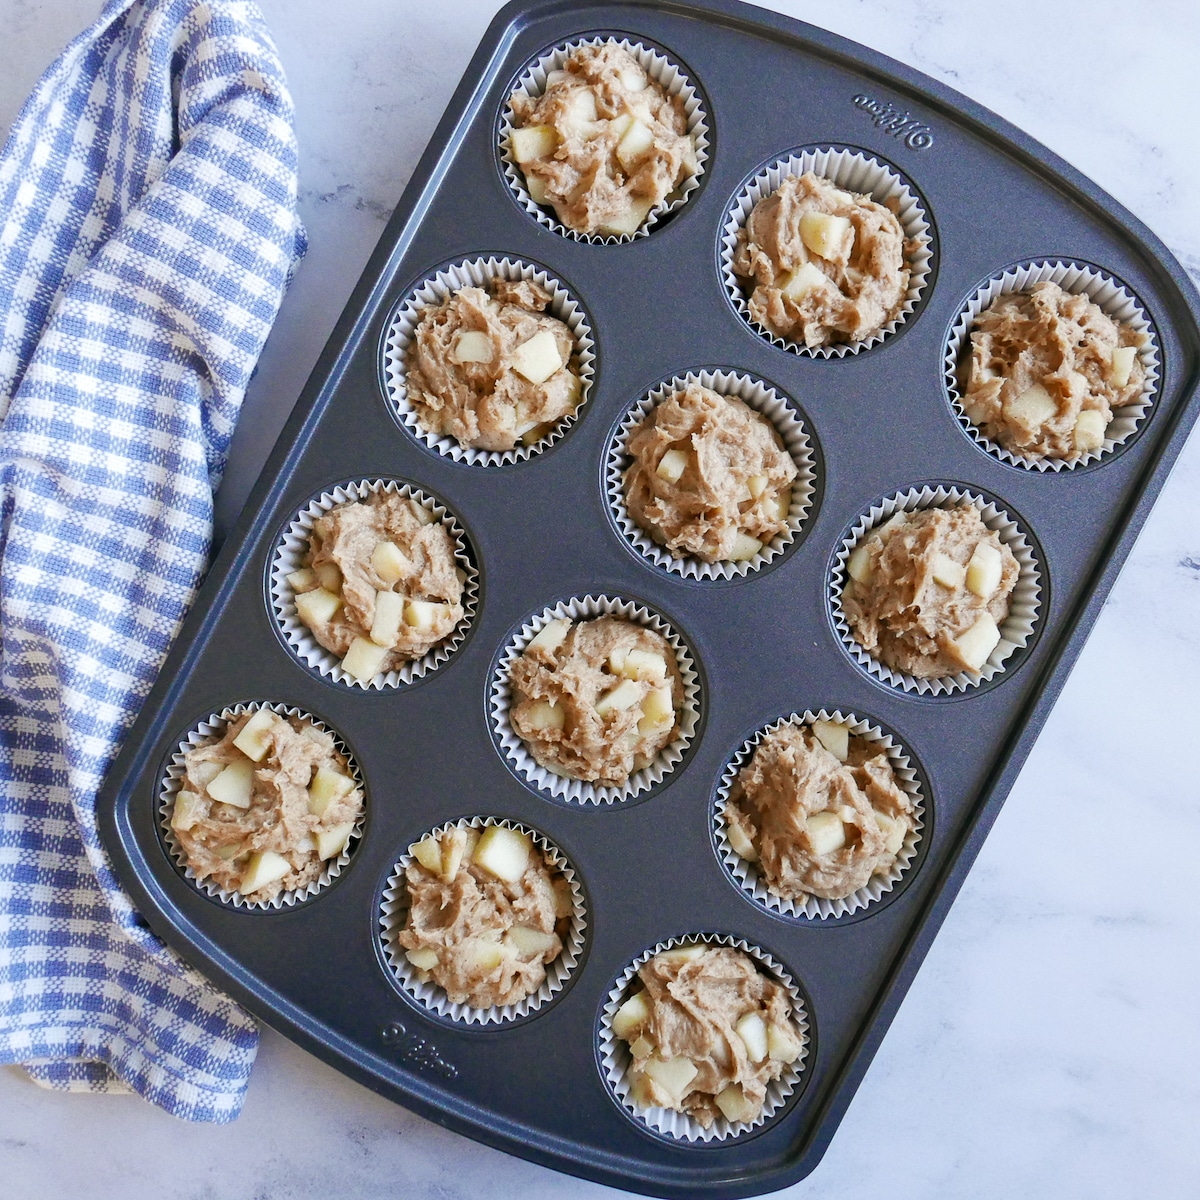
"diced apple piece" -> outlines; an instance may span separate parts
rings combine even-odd
[[[553,702],[542,699],[536,699],[524,713],[525,722],[532,730],[539,731],[550,729],[563,729],[565,724],[565,709]]]
[[[554,333],[547,329],[543,329],[518,347],[513,355],[513,369],[532,384],[541,385],[565,365]]]
[[[776,518],[785,522],[788,518],[790,513],[792,492],[791,488],[785,488],[778,493],[775,499]]]
[[[812,729],[815,737],[838,761],[845,762],[848,757],[850,729],[846,725],[830,721],[818,720],[813,722]]]
[[[334,858],[341,854],[348,842],[354,827],[354,821],[352,820],[317,833],[316,837],[318,857],[322,860]]]
[[[441,849],[436,839],[431,835],[423,839],[412,847],[412,852],[414,857],[422,867],[434,874],[440,874],[441,868]]]
[[[597,121],[598,117],[595,94],[591,87],[585,86],[574,89],[569,102],[570,122],[577,126],[585,126]]]
[[[213,800],[241,809],[250,808],[254,774],[253,762],[247,760],[232,763],[227,766],[208,783],[207,788],[208,793]]]
[[[536,444],[549,434],[553,428],[553,423],[543,422],[532,426],[520,435],[521,445],[530,446]]]
[[[1118,388],[1124,388],[1128,384],[1131,374],[1133,365],[1138,353],[1137,348],[1133,346],[1119,347],[1113,351],[1108,377],[1108,382]]]
[[[750,862],[757,861],[759,856],[752,842],[740,825],[732,821],[726,821],[726,835],[731,847],[740,858]]]
[[[542,176],[532,173],[526,173],[524,177],[527,191],[535,204],[541,205],[547,202],[549,191],[549,184]]]
[[[313,569],[322,588],[336,595],[340,593],[343,581],[340,569],[334,562],[324,562]]]
[[[616,673],[625,678],[653,682],[660,682],[666,677],[667,665],[662,655],[654,652],[635,648],[623,653],[618,651],[611,653],[608,660],[610,668]]]
[[[595,705],[595,710],[599,716],[604,717],[611,712],[625,710],[639,703],[642,698],[642,690],[636,681],[623,679],[620,683],[599,697]]]
[[[485,828],[475,851],[474,860],[477,866],[499,879],[511,883],[519,881],[526,871],[532,850],[531,841],[526,834],[505,826],[493,825]]]
[[[639,1036],[631,1042],[629,1047],[632,1057],[636,1060],[642,1060],[647,1058],[654,1053],[654,1043],[644,1036]]]
[[[655,472],[658,477],[668,483],[677,483],[686,469],[688,460],[687,452],[677,448],[666,451],[660,460]]]
[[[329,767],[322,766],[318,768],[308,788],[308,811],[315,816],[321,817],[335,801],[347,795],[354,790],[355,783],[352,778]]]
[[[863,542],[853,550],[847,561],[847,572],[854,581],[865,585],[869,582],[873,572],[873,565],[869,553],[869,546],[868,542]]]
[[[204,814],[205,806],[197,794],[189,790],[183,789],[176,796],[171,819],[171,827],[178,831],[185,831],[193,827]]]
[[[846,843],[845,828],[839,816],[831,812],[823,811],[815,813],[807,819],[805,827],[813,853],[819,856],[833,853],[843,848]]]
[[[376,601],[370,633],[371,640],[377,645],[389,649],[395,646],[399,638],[399,633],[405,610],[405,597],[398,593],[389,591],[376,591]]]
[[[736,1023],[735,1031],[745,1045],[748,1060],[753,1063],[761,1062],[767,1057],[768,1049],[766,1024],[758,1013],[747,1013]]]
[[[265,708],[253,713],[232,743],[253,762],[260,762],[266,756],[272,741],[271,735],[276,723],[279,719],[272,710]]]
[[[800,301],[812,291],[824,289],[829,283],[827,276],[814,263],[805,263],[797,270],[791,273],[782,284],[781,289],[784,295],[793,300]]]
[[[316,586],[318,582],[314,571],[309,568],[301,568],[287,575],[287,581],[296,593],[309,591]]]
[[[645,221],[653,205],[653,200],[647,199],[631,198],[629,211],[623,216],[614,218],[601,227],[601,232],[610,235],[623,235],[635,233]]]
[[[675,722],[675,715],[672,699],[672,691],[669,685],[653,688],[642,701],[641,708],[643,715],[638,724],[638,733],[643,736],[651,736],[672,728]]]
[[[392,541],[380,541],[374,548],[371,558],[371,565],[381,580],[389,585],[394,584],[406,576],[412,570],[412,565],[399,547]]]
[[[932,572],[932,578],[939,584],[951,590],[956,590],[961,587],[966,576],[966,568],[951,557],[943,553],[939,553],[935,556]]]
[[[555,151],[558,143],[558,135],[552,126],[540,125],[513,130],[510,139],[510,145],[513,158],[520,164],[549,156]]]
[[[1103,414],[1097,410],[1085,410],[1077,416],[1073,437],[1074,449],[1081,454],[1100,449],[1104,444],[1107,427]]]
[[[449,606],[442,603],[417,600],[409,600],[405,603],[404,614],[404,624],[422,631],[427,631],[432,629],[438,620],[448,615],[450,610]]]
[[[342,606],[343,602],[341,597],[323,588],[316,589],[296,595],[295,602],[297,613],[303,622],[310,627],[329,622]]]
[[[236,843],[215,848],[213,852],[217,857],[223,861],[228,862],[235,860],[242,853],[242,849],[241,845]]]
[[[849,218],[811,211],[803,213],[800,220],[800,233],[803,243],[809,250],[823,258],[840,262],[847,261],[853,242],[853,232]]]
[[[414,500],[410,499],[408,503],[408,510],[421,525],[428,525],[432,523],[437,519],[433,513],[423,505]]]
[[[443,881],[451,882],[455,879],[467,856],[468,845],[467,830],[460,825],[443,832],[440,842],[440,874]]]
[[[735,1124],[752,1121],[757,1115],[758,1110],[754,1104],[747,1099],[740,1085],[731,1083],[715,1096],[715,1102],[722,1114],[730,1123]]]
[[[639,991],[624,1002],[614,1014],[612,1022],[613,1031],[616,1036],[628,1041],[641,1029],[650,1016],[650,1008],[644,991]]]
[[[985,600],[991,597],[1000,585],[1002,574],[1002,555],[996,547],[987,542],[980,542],[976,546],[966,569],[966,581],[968,589],[977,596]]]
[[[560,876],[555,878],[553,883],[554,901],[554,909],[556,918],[570,917],[574,911],[574,900],[571,885],[566,879]]]
[[[1048,391],[1040,384],[1034,384],[1019,396],[1004,405],[1004,414],[1006,418],[1024,427],[1031,432],[1037,432],[1057,415],[1057,404]]]
[[[285,877],[292,869],[291,864],[283,857],[272,851],[262,851],[252,854],[240,879],[239,890],[245,894],[249,894],[259,890]]]
[[[641,121],[634,119],[616,146],[616,154],[619,161],[629,172],[637,164],[654,145],[654,135],[652,130]]]
[[[747,487],[752,499],[756,500],[760,498],[769,483],[769,477],[766,475],[757,475],[747,478]]]
[[[768,1057],[772,1060],[790,1064],[798,1058],[804,1046],[800,1035],[790,1027],[772,1023],[767,1030]]]
[[[439,957],[438,952],[431,948],[421,948],[414,950],[406,951],[405,957],[416,968],[423,971],[430,971],[439,964]]]
[[[625,89],[630,92],[638,92],[644,90],[647,85],[647,78],[640,66],[626,65],[621,68],[618,74],[620,81]]]
[[[885,850],[890,854],[896,854],[902,846],[908,827],[907,820],[902,817],[893,817],[876,809],[873,813],[876,822],[885,838]]]
[[[570,78],[570,73],[562,69],[556,69],[549,72],[546,79],[546,88],[547,90],[557,84],[565,81]]]
[[[657,1084],[675,1100],[682,1100],[688,1088],[698,1073],[696,1066],[691,1060],[684,1057],[676,1057],[669,1059],[651,1057],[645,1061],[644,1070],[646,1075]]]
[[[379,646],[367,638],[356,637],[340,665],[344,671],[355,679],[366,682],[382,671],[389,652],[388,648]]]
[[[472,330],[460,333],[455,342],[451,357],[458,364],[490,363],[494,355],[494,347],[492,341],[485,332]]]
[[[494,970],[502,961],[505,956],[503,947],[500,942],[484,937],[469,937],[460,944],[460,951],[464,968],[477,970],[485,973]]]
[[[728,561],[735,562],[748,560],[753,558],[762,550],[763,542],[739,530],[735,537],[734,545],[728,557]]]
[[[507,932],[512,943],[523,958],[541,957],[553,951],[559,945],[557,936],[552,932],[545,932],[525,926],[514,926]]]
[[[203,787],[224,769],[224,764],[213,760],[201,760],[190,766],[188,774],[192,781]]]
[[[654,957],[656,961],[665,964],[674,966],[683,964],[694,960],[702,956],[705,951],[704,943],[694,943],[678,946],[661,952]]]
[[[990,614],[984,612],[971,627],[951,642],[956,654],[967,670],[977,673],[981,670],[1001,640],[1001,635],[996,623]]]
[[[527,651],[540,650],[551,654],[563,644],[572,626],[572,621],[564,619],[556,619],[549,622],[532,638],[526,647]]]

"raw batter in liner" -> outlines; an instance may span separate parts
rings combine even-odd
[[[694,384],[660,402],[628,437],[627,450],[633,462],[625,475],[626,505],[634,521],[677,557],[695,556],[709,562],[751,558],[786,528],[792,483],[798,471],[769,420],[740,400]]]
[[[632,773],[645,767],[676,737],[677,715],[683,699],[683,687],[674,652],[665,637],[624,618],[606,616],[583,622],[552,621],[537,634],[511,667],[512,703],[509,720],[533,757],[553,773],[596,783],[624,787]]]
[[[899,315],[907,294],[911,272],[908,262],[916,247],[907,243],[899,220],[892,211],[869,196],[845,191],[812,172],[785,179],[777,190],[757,203],[739,234],[732,269],[753,288],[748,305],[753,320],[775,334],[810,347],[862,341],[879,332]]]
[[[542,854],[525,833],[501,827],[474,828],[462,824],[414,846],[414,861],[405,869],[410,903],[407,923],[396,939],[421,977],[444,989],[451,1002],[483,1009],[517,1003],[538,990],[546,979],[546,966],[561,955],[574,906],[567,880],[547,864]],[[489,853],[478,854],[482,837],[504,843],[505,855],[497,860],[507,879],[488,869]]]
[[[582,233],[619,235],[636,232],[651,211],[698,170],[694,144],[688,133],[682,98],[669,96],[627,51],[614,44],[578,47],[558,71],[551,72],[541,97],[514,96],[511,101],[514,129],[510,149],[525,175],[527,188],[536,203],[551,206],[565,226]]]
[[[340,504],[315,520],[305,568],[288,576],[296,593],[297,613],[319,644],[342,657],[351,675],[367,678],[419,658],[452,633],[465,614],[461,602],[463,585],[450,532],[418,502],[381,490],[365,500]],[[399,620],[384,620],[389,612]],[[357,669],[360,656],[365,665]]]
[[[568,326],[544,311],[553,297],[545,289],[530,281],[514,281],[493,278],[487,290],[471,286],[459,289],[440,304],[428,308],[422,313],[408,358],[408,398],[423,429],[432,434],[454,437],[462,447],[501,452],[537,442],[578,405],[582,390],[577,367],[573,365],[577,344]]]
[[[266,708],[231,719],[223,735],[184,753],[185,773],[171,813],[171,826],[190,867],[201,881],[210,878],[223,889],[270,901],[281,892],[304,888],[319,879],[327,860],[341,855],[364,803],[344,755],[337,750],[332,736],[298,717],[283,717]]]
[[[976,317],[970,335],[970,354],[964,368],[966,385],[962,403],[967,416],[985,436],[1014,453],[1033,458],[1071,459],[1102,447],[1114,410],[1137,401],[1143,390],[1146,374],[1137,352],[1145,339],[1136,329],[1109,317],[1085,295],[1066,292],[1057,284],[1049,281],[1034,285],[1030,292],[1002,295]]]
[[[638,969],[642,989],[634,991],[613,1017],[613,1033],[629,1042],[632,1061],[627,1073],[633,1102],[642,1107],[667,1107],[686,1114],[706,1128],[722,1116],[731,1122],[752,1122],[760,1116],[770,1083],[779,1078],[803,1051],[804,1038],[794,1019],[790,997],[784,987],[762,973],[749,955],[731,947],[696,945],[663,951]]]
[[[892,868],[911,823],[909,798],[899,787],[887,755],[876,743],[848,734],[845,726],[823,721],[814,727],[785,724],[765,737],[738,776],[725,811],[730,844],[744,859],[756,861],[771,891],[793,900],[809,894],[828,899],[843,899],[866,885],[874,874],[885,874]]]
[[[1009,597],[1020,573],[1014,555],[984,523],[975,505],[964,503],[952,508],[932,508],[899,513],[864,537],[847,562],[848,577],[841,603],[853,636],[865,650],[891,668],[918,677],[930,678],[954,675],[965,670],[978,673],[1000,640],[999,627],[1009,615]]]

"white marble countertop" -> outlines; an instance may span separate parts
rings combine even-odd
[[[786,1196],[1036,1198],[1195,1197],[1200,1169],[1200,938],[1190,881],[1200,840],[1200,791],[1188,758],[1200,724],[1200,437],[1191,438],[994,830],[821,1165]],[[187,1126],[135,1098],[43,1093],[10,1070],[0,1070],[0,1196],[33,1200],[177,1197],[181,1200],[302,1200],[326,1196],[549,1197],[619,1195],[478,1146],[379,1098],[267,1031],[243,1115],[229,1127]],[[1200,10],[1191,1],[1019,0],[988,6],[949,0],[778,0],[767,7],[831,28],[943,80],[1022,127],[1118,197],[1200,275],[1200,167],[1194,123],[1200,107]],[[312,244],[253,383],[218,509],[226,526],[235,516],[499,0],[259,0],[281,48],[297,104],[303,175],[302,208]],[[0,0],[0,128],[6,130],[37,74],[98,9],[101,0]]]

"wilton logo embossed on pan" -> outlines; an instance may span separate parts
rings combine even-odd
[[[425,1039],[415,1035],[408,1035],[405,1026],[396,1020],[384,1026],[380,1032],[381,1039],[399,1063],[418,1070],[431,1072],[449,1080],[457,1077],[458,1069],[444,1060],[433,1045]]]
[[[915,118],[908,112],[896,108],[888,103],[860,93],[854,96],[853,104],[871,116],[876,127],[901,140],[908,147],[915,150],[927,149],[933,145],[934,137],[930,127]]]

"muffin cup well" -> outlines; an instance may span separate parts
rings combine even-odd
[[[551,208],[539,206],[528,192],[523,171],[511,155],[510,138],[513,131],[511,104],[506,102],[500,119],[498,147],[505,180],[527,213],[543,226],[564,237],[595,244],[618,244],[645,237],[663,217],[681,208],[699,186],[707,164],[709,142],[707,118],[700,96],[680,67],[658,50],[627,38],[596,37],[571,42],[545,51],[521,76],[510,95],[537,97],[544,93],[548,73],[561,68],[571,54],[584,46],[616,45],[632,55],[651,78],[670,96],[682,96],[688,131],[695,147],[697,171],[649,212],[644,222],[635,233],[618,235],[589,234],[574,230],[560,222]]]
[[[350,751],[334,731],[312,715],[296,707],[270,702],[247,702],[230,706],[198,723],[179,744],[168,764],[158,792],[160,828],[170,858],[179,866],[190,883],[207,896],[236,909],[266,911],[275,911],[309,901],[336,879],[348,863],[361,836],[366,813],[365,801],[346,847],[336,859],[327,860],[320,877],[305,888],[282,892],[270,900],[259,900],[220,887],[210,879],[200,880],[188,864],[186,854],[171,825],[175,799],[181,788],[186,769],[183,755],[199,746],[213,743],[222,739],[229,722],[242,715],[266,708],[283,717],[297,717],[332,736],[337,750],[344,756],[352,776],[359,788],[363,788],[362,776]]]
[[[759,1129],[781,1110],[800,1083],[811,1048],[810,1023],[806,1004],[797,984],[785,968],[764,950],[743,939],[725,935],[705,933],[664,940],[640,955],[622,971],[611,988],[600,1015],[599,1048],[602,1074],[618,1103],[641,1124],[656,1133],[681,1142],[704,1145],[731,1140]],[[796,1062],[787,1066],[781,1077],[769,1086],[762,1112],[754,1122],[732,1122],[720,1117],[707,1130],[696,1120],[672,1109],[639,1107],[631,1100],[627,1072],[631,1059],[627,1043],[613,1033],[612,1020],[617,1010],[628,996],[639,968],[657,954],[680,945],[696,943],[731,947],[749,955],[764,972],[786,988],[792,1003],[795,1022],[803,1037],[804,1047]]]
[[[406,993],[437,1015],[466,1024],[485,1025],[509,1022],[522,1018],[540,1009],[565,987],[578,963],[585,943],[588,922],[582,887],[575,871],[560,849],[537,830],[514,821],[476,816],[472,818],[447,822],[422,836],[437,836],[455,827],[483,828],[497,826],[513,829],[530,837],[550,867],[559,872],[570,884],[573,901],[573,913],[562,953],[547,966],[546,977],[539,989],[519,1002],[484,1009],[451,1002],[445,991],[432,981],[422,982],[395,938],[406,925],[410,903],[405,873],[413,858],[412,846],[399,858],[389,875],[383,894],[380,915],[380,935],[386,961],[397,981]]]
[[[1042,588],[1041,571],[1030,539],[1016,521],[993,501],[956,486],[926,486],[900,493],[879,502],[857,521],[849,536],[844,539],[835,557],[830,582],[831,610],[838,635],[853,658],[872,675],[892,686],[921,695],[935,696],[970,690],[1001,675],[1012,655],[1030,643],[1039,614]],[[847,560],[858,543],[872,530],[898,512],[938,507],[954,507],[964,502],[971,503],[978,509],[984,524],[1011,550],[1019,566],[1019,577],[1010,598],[1010,613],[1000,627],[1001,640],[980,673],[961,672],[952,676],[921,678],[893,670],[862,648],[854,638],[840,602],[847,578]]]
[[[700,681],[690,651],[676,630],[662,617],[643,606],[617,598],[591,595],[563,601],[528,619],[502,652],[492,682],[490,704],[494,733],[503,754],[512,768],[532,787],[559,800],[582,804],[610,804],[630,799],[657,785],[679,766],[694,736],[700,719]],[[535,635],[551,620],[584,621],[607,615],[620,617],[641,625],[663,636],[674,651],[684,688],[683,703],[677,718],[677,735],[648,766],[632,774],[624,787],[594,784],[555,773],[535,760],[508,720],[513,691],[509,681],[511,667]]]
[[[441,269],[414,288],[403,300],[390,320],[382,350],[382,380],[387,401],[396,418],[418,441],[456,462],[484,466],[507,465],[527,460],[558,442],[579,416],[588,401],[594,374],[594,339],[582,307],[560,282],[539,267],[517,259],[491,257],[470,259]],[[458,290],[471,286],[486,288],[494,278],[515,282],[533,282],[551,294],[551,300],[545,312],[563,322],[575,338],[577,363],[581,382],[581,397],[573,412],[562,417],[548,434],[530,446],[520,445],[505,451],[490,451],[462,447],[456,439],[425,430],[408,398],[408,356],[425,309],[443,303]]]
[[[822,709],[818,713],[810,710],[781,719],[761,729],[745,742],[731,760],[721,778],[713,814],[713,830],[719,854],[727,870],[739,887],[758,904],[772,912],[784,916],[815,919],[836,918],[857,912],[891,892],[913,864],[924,827],[925,803],[919,778],[902,746],[878,726],[852,713]],[[787,725],[810,726],[816,719],[849,725],[852,734],[879,745],[886,753],[900,787],[910,798],[912,822],[895,862],[886,875],[872,876],[868,884],[843,898],[832,900],[809,895],[802,898],[786,897],[771,889],[757,864],[744,859],[734,851],[728,839],[725,812],[739,771],[748,764],[766,737]]]
[[[409,684],[443,665],[461,645],[476,616],[479,596],[479,573],[469,553],[465,534],[450,510],[421,490],[394,480],[377,479],[341,484],[311,500],[291,521],[273,553],[269,579],[272,613],[291,650],[301,662],[325,677],[350,688],[377,690]],[[340,504],[364,500],[381,491],[414,501],[445,526],[453,539],[457,566],[466,575],[461,603],[465,613],[451,635],[422,656],[388,672],[380,672],[368,681],[360,681],[342,669],[341,658],[318,643],[296,612],[294,589],[286,577],[301,567],[316,519]]]
[[[1159,354],[1155,330],[1138,298],[1123,284],[1091,266],[1072,262],[1039,260],[1015,266],[988,280],[968,299],[952,327],[946,346],[944,372],[948,396],[960,424],[978,445],[992,455],[1013,466],[1044,472],[1057,472],[1091,464],[1111,456],[1116,449],[1130,440],[1153,403],[1159,384]],[[1029,291],[1034,285],[1049,281],[1057,284],[1066,292],[1085,295],[1113,320],[1127,324],[1144,337],[1138,354],[1145,374],[1142,395],[1131,404],[1115,409],[1101,448],[1070,459],[1025,456],[1009,450],[985,436],[967,417],[960,388],[961,363],[969,350],[971,329],[980,313],[1002,296]]]
[[[678,376],[656,387],[631,408],[608,448],[606,471],[607,493],[617,525],[627,540],[647,559],[660,568],[688,578],[706,580],[728,580],[748,575],[782,555],[798,536],[809,515],[815,495],[817,470],[810,436],[793,407],[773,387],[749,375],[723,370],[705,370]],[[741,400],[770,421],[799,471],[794,483],[786,528],[750,560],[710,563],[693,556],[675,557],[634,521],[625,504],[624,476],[631,463],[626,442],[638,424],[662,401],[694,384]]]
[[[723,225],[720,262],[725,287],[735,307],[750,328],[772,344],[802,355],[818,358],[840,358],[873,347],[895,332],[915,310],[930,276],[933,254],[932,230],[921,198],[893,167],[874,157],[853,149],[823,148],[802,150],[775,161],[753,177],[732,202]],[[907,261],[910,271],[909,288],[899,315],[875,334],[859,342],[835,344],[810,348],[774,333],[752,320],[749,307],[749,291],[732,269],[739,231],[744,227],[755,205],[776,191],[786,179],[811,171],[828,180],[841,189],[867,195],[882,205],[894,200],[898,208],[897,216],[907,240],[916,244],[916,250]]]

